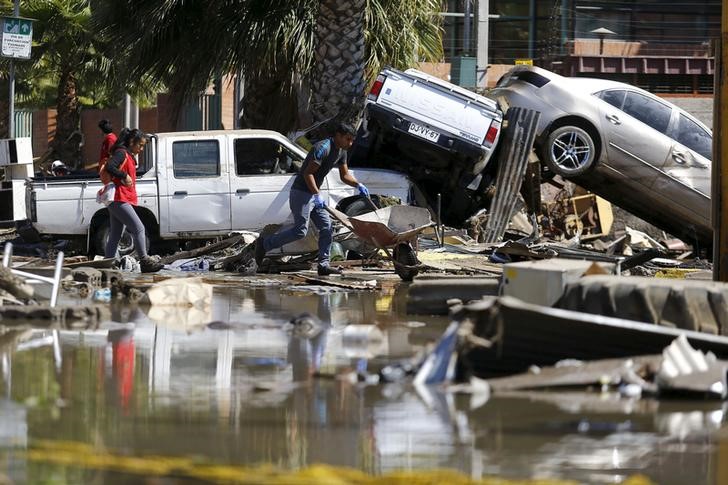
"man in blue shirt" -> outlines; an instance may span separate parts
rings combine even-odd
[[[329,267],[330,248],[332,241],[332,227],[329,215],[325,208],[326,203],[319,190],[326,176],[333,167],[338,166],[341,181],[353,187],[357,187],[362,195],[369,196],[368,189],[362,184],[348,171],[346,151],[351,148],[356,132],[348,123],[338,123],[334,136],[317,142],[309,152],[290,190],[289,204],[295,222],[292,227],[265,238],[261,237],[256,241],[255,258],[259,266],[267,252],[302,238],[306,235],[310,217],[319,231],[319,246],[318,275],[323,276],[342,273],[341,269]]]

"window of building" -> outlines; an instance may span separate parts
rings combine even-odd
[[[214,177],[220,175],[220,155],[219,142],[216,140],[191,140],[173,142],[172,150],[173,164],[173,171],[175,178],[187,178]]]
[[[234,147],[236,174],[241,175],[278,174],[295,173],[302,162],[299,156],[289,151],[284,145],[273,139],[257,138],[241,139],[234,140]]]
[[[498,20],[491,23],[491,37],[490,56],[492,64],[513,64],[515,59],[524,58],[529,58],[529,20]]]
[[[678,125],[675,134],[674,139],[683,145],[698,153],[707,159],[712,160],[712,136],[705,130],[696,123],[685,116],[682,113],[679,118]]]
[[[672,109],[668,106],[641,94],[633,92],[628,92],[623,105],[623,111],[656,130],[662,133],[667,133],[667,129],[669,125],[672,112]]]

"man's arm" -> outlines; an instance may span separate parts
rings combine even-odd
[[[359,188],[359,183],[352,173],[348,169],[348,163],[341,163],[339,167],[340,180],[350,186]]]
[[[320,169],[320,164],[314,161],[310,161],[312,162],[308,163],[303,175],[304,180],[309,190],[313,194],[318,194],[319,192],[314,176],[314,174]]]

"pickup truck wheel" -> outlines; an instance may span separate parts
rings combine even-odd
[[[96,229],[94,235],[94,247],[96,254],[104,255],[107,241],[109,236],[110,226],[108,220],[104,220]],[[133,239],[130,233],[124,228],[118,247],[118,252],[120,256],[123,256],[131,254],[136,250]],[[147,249],[150,249],[150,240],[147,234],[146,239]]]
[[[552,131],[549,135],[543,148],[543,161],[552,172],[566,178],[578,176],[590,171],[595,166],[596,154],[595,144],[590,134],[582,128],[575,126],[562,126]]]

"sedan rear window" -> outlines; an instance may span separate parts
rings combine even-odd
[[[628,92],[622,110],[633,117],[662,133],[666,134],[670,121],[672,110],[670,107],[641,94],[633,92]]]
[[[621,110],[625,97],[626,91],[622,90],[608,90],[597,94],[601,99],[611,105]]]
[[[681,114],[680,116],[675,138],[678,142],[698,153],[709,160],[712,160],[712,136],[696,123],[685,116]]]

